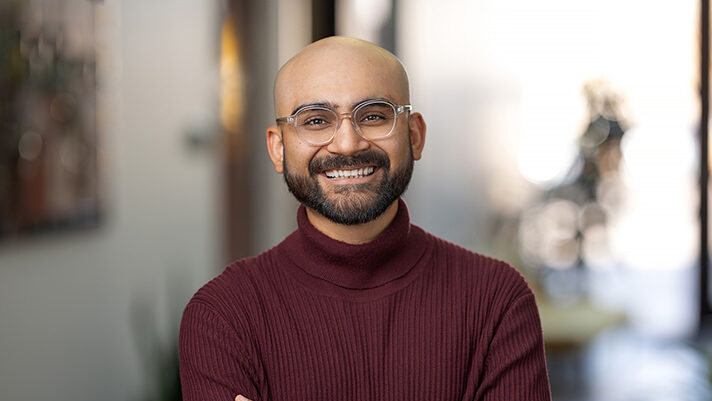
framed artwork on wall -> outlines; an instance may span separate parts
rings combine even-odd
[[[68,228],[96,226],[100,219],[100,209],[98,171],[96,93],[97,88],[94,28],[94,3],[87,0],[53,1],[8,0],[0,3],[0,241],[50,231],[61,231]]]

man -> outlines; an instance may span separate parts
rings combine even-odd
[[[256,257],[237,261],[197,292],[184,311],[180,335],[181,376],[184,400],[270,400],[287,401],[354,400],[550,400],[539,318],[532,293],[520,274],[505,263],[476,254],[431,235],[411,224],[405,203],[400,198],[411,177],[414,161],[421,158],[427,128],[421,115],[410,110],[408,81],[404,68],[395,56],[372,44],[351,38],[331,37],[311,44],[284,65],[275,80],[274,97],[277,125],[267,128],[267,148],[276,172],[283,174],[289,189],[302,204],[297,213],[298,229],[280,244]]]

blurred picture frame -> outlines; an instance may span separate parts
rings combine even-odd
[[[10,0],[0,3],[0,124],[0,242],[47,232],[63,231],[72,228],[98,226],[100,214],[96,97],[97,85],[94,28],[94,3],[87,0],[75,0],[56,2],[51,0],[33,1]]]

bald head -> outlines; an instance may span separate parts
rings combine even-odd
[[[274,86],[274,104],[276,116],[280,117],[291,114],[293,108],[302,102],[327,100],[331,102],[339,99],[326,99],[333,96],[346,100],[346,92],[357,96],[385,97],[400,104],[409,103],[409,86],[407,74],[400,60],[388,51],[369,42],[353,38],[336,36],[323,39],[313,43],[306,47],[282,66],[277,75]]]

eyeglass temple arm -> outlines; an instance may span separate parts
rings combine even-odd
[[[396,114],[400,114],[406,111],[406,110],[410,112],[411,110],[412,112],[412,105],[403,105],[401,106],[397,106],[396,109]]]
[[[277,118],[276,121],[278,123],[286,123],[293,124],[295,120],[295,117],[293,116],[286,116],[288,117]]]

